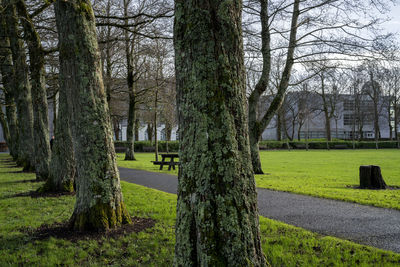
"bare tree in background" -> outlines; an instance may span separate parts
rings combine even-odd
[[[387,1],[366,1],[328,0],[313,1],[287,0],[278,1],[258,0],[247,0],[245,4],[247,14],[245,24],[248,36],[258,36],[258,40],[261,40],[261,47],[255,42],[248,42],[246,47],[252,51],[260,51],[262,58],[262,71],[259,82],[255,86],[249,97],[249,106],[248,110],[250,138],[253,168],[256,173],[263,174],[259,157],[258,143],[264,130],[283,102],[291,77],[292,68],[294,64],[315,61],[314,56],[324,54],[331,55],[326,59],[343,60],[352,60],[347,56],[352,56],[354,60],[370,55],[376,42],[388,36],[376,36],[372,38],[362,37],[362,33],[369,29],[373,30],[379,21],[371,15],[371,9],[381,10],[386,7]],[[270,83],[271,60],[278,51],[284,49],[286,59],[279,84],[275,91],[275,99],[270,103],[269,107],[259,120],[257,114],[260,97],[267,89]],[[361,14],[365,14],[363,22],[357,17]],[[251,26],[261,24],[261,34],[258,27]],[[258,15],[260,20],[254,19],[254,15]],[[291,21],[290,25],[286,22]]]

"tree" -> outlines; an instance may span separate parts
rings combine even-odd
[[[252,51],[259,51],[259,57],[262,57],[262,69],[259,81],[252,89],[248,100],[249,104],[248,114],[249,120],[249,131],[253,168],[256,174],[262,174],[258,144],[264,131],[282,104],[287,90],[290,85],[292,70],[295,64],[316,61],[315,55],[330,55],[325,59],[338,61],[347,60],[358,60],[364,57],[370,57],[377,42],[382,47],[382,41],[389,37],[382,35],[371,37],[363,37],[365,32],[373,29],[380,22],[371,13],[371,9],[384,10],[387,1],[367,1],[327,0],[315,1],[287,0],[278,1],[258,0],[246,0],[246,12],[248,19],[245,20],[246,30],[249,36],[258,36],[258,42],[249,41],[246,46]],[[285,56],[284,66],[281,71],[280,80],[274,91],[275,98],[263,115],[257,114],[260,97],[271,86],[270,81],[271,63],[274,57]],[[362,20],[354,17],[361,14],[368,14]],[[260,20],[254,20],[254,14],[259,16]],[[261,42],[261,47],[257,44]]]
[[[174,36],[176,72],[180,149],[180,161],[177,210],[175,258],[176,266],[265,266],[266,262],[261,248],[255,182],[251,164],[247,127],[245,85],[241,24],[242,1],[238,0],[234,1],[208,1],[176,0],[175,5],[175,21]]]
[[[14,86],[12,95],[13,95],[16,103],[17,111],[17,116],[19,137],[18,154],[17,164],[23,167],[23,171],[33,171],[35,164],[34,150],[33,146],[34,142],[33,135],[33,116],[31,92],[31,87],[28,74],[28,67],[26,63],[26,56],[23,44],[19,37],[20,36],[17,12],[15,5],[9,0],[4,1],[5,10],[4,11],[7,28],[7,35],[9,39],[12,56],[14,76]]]
[[[16,110],[15,99],[13,94],[14,90],[14,73],[12,57],[10,46],[9,38],[7,36],[7,31],[5,18],[3,15],[0,19],[0,72],[2,76],[3,90],[5,100],[6,112],[6,122],[3,128],[4,129],[8,128],[9,136],[6,135],[6,141],[8,145],[10,153],[14,160],[18,160],[18,153],[19,149],[18,146],[19,142],[18,138],[19,134],[18,135],[17,115]],[[0,0],[0,5],[2,4]]]
[[[252,158],[252,163],[253,169],[256,174],[263,174],[263,172],[259,155],[259,143],[262,133],[284,101],[285,94],[288,87],[292,68],[294,63],[294,52],[296,47],[297,39],[298,19],[300,15],[300,0],[293,0],[293,7],[290,30],[289,42],[285,65],[278,87],[277,92],[268,109],[260,119],[257,119],[257,110],[259,102],[261,96],[266,90],[270,81],[271,61],[271,39],[270,18],[275,17],[268,12],[269,0],[261,0],[261,8],[260,12],[261,26],[261,34],[263,65],[261,77],[249,97],[249,106],[248,110],[249,126],[250,147]]]
[[[34,154],[36,176],[38,180],[47,180],[49,176],[50,152],[48,121],[48,115],[47,94],[45,86],[45,67],[44,51],[42,47],[40,38],[37,32],[23,0],[18,0],[16,6],[20,17],[24,32],[24,37],[28,47],[30,63],[31,89],[32,96],[33,116]]]
[[[55,4],[56,21],[59,38],[60,70],[60,91],[64,91],[67,96],[67,105],[71,118],[70,123],[77,170],[79,177],[76,181],[76,201],[74,211],[70,221],[71,227],[77,230],[105,230],[132,222],[123,201],[113,142],[112,129],[102,77],[100,54],[98,48],[95,25],[96,20],[89,0],[74,0],[68,1],[58,0]]]

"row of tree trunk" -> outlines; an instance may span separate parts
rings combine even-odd
[[[16,162],[27,171],[35,170],[37,179],[45,182],[39,191],[68,192],[76,191],[76,204],[69,224],[76,230],[106,230],[132,221],[123,202],[114,148],[112,132],[106,96],[104,89],[97,41],[94,15],[89,1],[56,1],[55,10],[59,42],[59,55],[60,59],[58,121],[55,128],[55,139],[51,152],[49,139],[47,95],[45,81],[45,52],[24,1],[0,0],[4,16],[0,18],[0,70],[2,75],[6,105],[6,113],[0,112],[0,119],[11,154]],[[28,55],[24,52],[26,43]],[[26,59],[29,55],[29,66]]]

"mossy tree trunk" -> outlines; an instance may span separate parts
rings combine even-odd
[[[34,142],[33,137],[33,117],[31,91],[31,88],[28,75],[28,67],[26,63],[26,56],[22,41],[19,37],[20,35],[16,9],[15,5],[9,0],[3,2],[6,7],[4,12],[7,26],[7,36],[9,37],[14,69],[14,93],[13,93],[16,103],[18,124],[19,140],[18,149],[19,147],[17,164],[23,167],[23,171],[34,171],[34,150],[33,146]]]
[[[45,80],[45,67],[44,69],[45,60],[40,38],[27,11],[24,1],[20,0],[16,4],[21,23],[24,31],[24,37],[28,47],[30,61],[31,87],[33,110],[33,120],[34,150],[36,178],[39,180],[47,180],[49,176],[50,153],[48,118],[48,111],[47,96]]]
[[[89,0],[72,0],[68,1],[58,0],[55,4],[55,10],[57,26],[59,37],[60,71],[60,91],[64,91],[67,96],[67,105],[70,116],[71,130],[77,170],[78,179],[76,179],[76,201],[74,211],[70,221],[72,228],[78,230],[106,230],[132,222],[123,201],[113,142],[112,129],[102,76],[100,56],[97,40],[94,14]]]
[[[0,71],[2,78],[4,97],[6,108],[6,123],[9,131],[9,135],[6,139],[9,148],[10,154],[14,160],[18,160],[18,133],[16,112],[15,101],[13,96],[14,88],[14,74],[12,58],[9,39],[7,36],[7,28],[4,15],[0,19]],[[0,6],[2,3],[0,0]]]
[[[175,5],[175,19],[174,40],[176,60],[177,99],[179,119],[180,159],[177,211],[175,257],[175,266],[264,266],[266,262],[261,249],[256,190],[250,156],[247,123],[245,112],[245,86],[241,22],[242,1],[208,1],[176,0]]]
[[[51,157],[49,178],[41,191],[58,192],[74,192],[74,182],[76,171],[76,166],[74,156],[73,145],[70,127],[70,120],[67,105],[67,97],[64,90],[60,90],[59,94],[58,117],[59,123],[56,124],[55,133],[55,137]]]

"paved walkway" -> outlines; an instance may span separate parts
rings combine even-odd
[[[262,216],[277,220],[315,232],[326,235],[330,235],[387,250],[391,250],[400,254],[400,211],[373,207],[346,202],[338,201],[263,189],[258,189],[258,200],[259,212]],[[124,168],[119,168],[120,174],[122,180],[167,192],[176,194],[177,190],[177,177],[172,175],[142,171]]]

